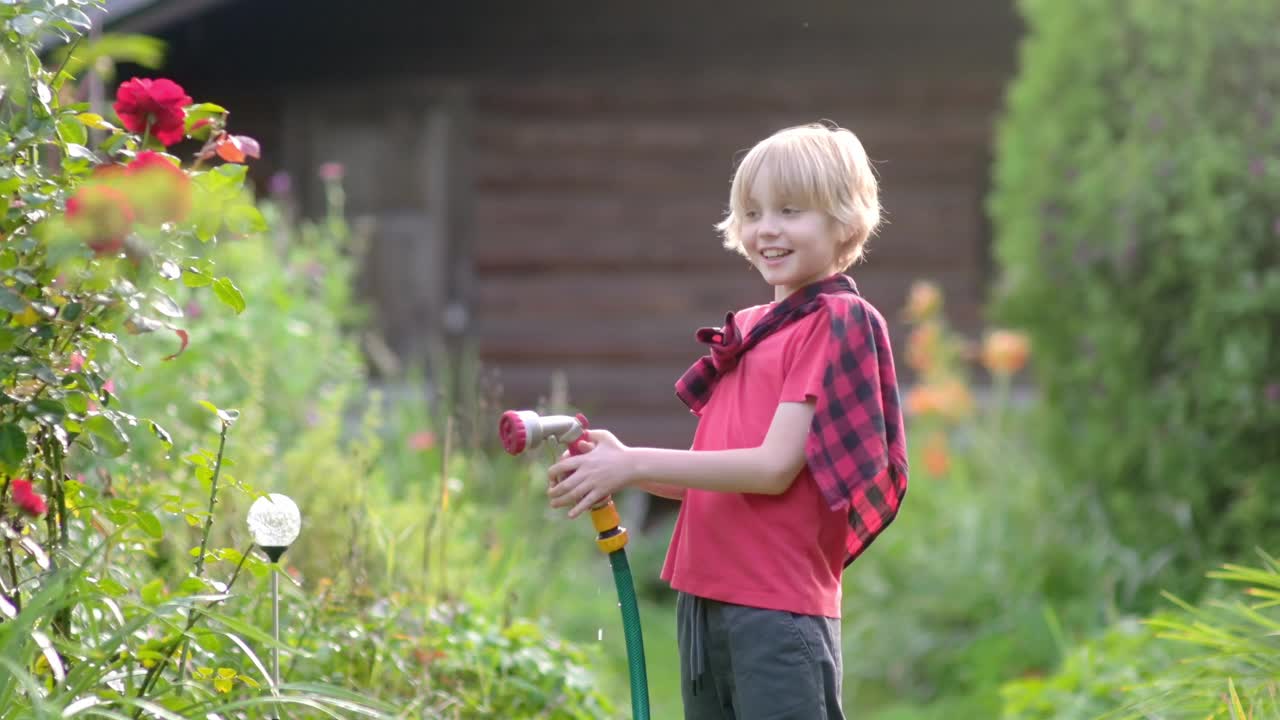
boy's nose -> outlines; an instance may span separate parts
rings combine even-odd
[[[779,231],[780,225],[778,221],[778,217],[772,213],[765,213],[762,217],[758,227],[758,230],[761,235],[772,236],[776,236]]]

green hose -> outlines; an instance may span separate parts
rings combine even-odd
[[[649,720],[649,699],[642,633],[638,605],[632,576],[624,548],[609,553],[621,610],[629,667],[633,720]]]

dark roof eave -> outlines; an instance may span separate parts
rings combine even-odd
[[[231,0],[107,0],[105,18],[103,29],[108,32],[153,34],[214,8],[231,2]]]

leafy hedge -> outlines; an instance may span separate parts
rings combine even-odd
[[[993,306],[1002,320],[1026,329],[1038,351],[1038,379],[1049,411],[1053,452],[1069,476],[1096,488],[1123,540],[1146,548],[1154,563],[1171,562],[1177,574],[1163,579],[1194,587],[1206,566],[1280,544],[1280,369],[1280,120],[1280,4],[1253,0],[1020,1],[1028,32],[999,132],[994,189],[989,205],[1003,281]]]

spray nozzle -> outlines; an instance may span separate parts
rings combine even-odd
[[[586,418],[580,414],[576,416],[558,415],[541,416],[533,411],[512,411],[503,412],[499,424],[499,434],[504,448],[509,454],[517,455],[528,449],[536,448],[548,439],[552,439],[571,448],[583,436],[587,427]]]

